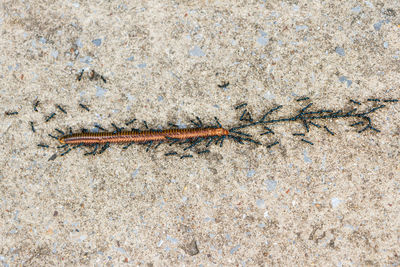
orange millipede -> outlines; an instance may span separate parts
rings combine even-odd
[[[78,144],[89,145],[96,144],[115,143],[119,144],[128,143],[145,143],[155,141],[182,140],[212,137],[220,137],[229,135],[229,131],[223,128],[194,128],[190,129],[171,129],[156,131],[158,130],[132,131],[111,132],[91,133],[87,132],[83,133],[77,133],[64,136],[59,139],[60,143],[65,144]]]
[[[73,133],[70,128],[70,134],[65,135],[60,129],[54,129],[63,135],[61,137],[51,136],[59,141],[62,145],[58,147],[67,149],[59,155],[62,156],[68,153],[73,149],[83,146],[94,146],[93,151],[84,153],[90,155],[101,154],[108,148],[110,144],[128,144],[122,148],[126,149],[133,144],[148,144],[146,152],[152,147],[155,149],[163,143],[176,144],[184,144],[188,143],[189,145],[183,149],[185,151],[193,148],[203,141],[209,140],[205,145],[205,149],[209,147],[213,141],[222,147],[223,143],[225,139],[232,139],[236,142],[242,144],[245,142],[255,143],[260,145],[261,143],[250,138],[251,135],[232,129],[224,129],[215,116],[216,126],[203,127],[200,118],[196,117],[197,122],[190,120],[197,128],[177,129],[168,129],[162,130],[148,129],[147,122],[143,121],[147,129],[142,131],[134,128],[130,131],[126,131],[112,123],[116,131],[112,132],[92,132],[82,129],[82,133]],[[200,154],[211,152],[207,149],[197,152]],[[99,125],[95,123],[95,127],[101,130],[105,130]],[[184,155],[181,158],[193,157],[190,155]],[[165,155],[175,155],[175,153],[171,152]],[[132,120],[125,125],[127,125],[136,120]],[[154,142],[158,142],[158,144],[153,145]],[[103,145],[99,150],[99,145]]]

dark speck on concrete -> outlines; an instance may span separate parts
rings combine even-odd
[[[107,91],[107,90],[99,86],[95,86],[97,90],[96,92],[96,96],[99,97],[103,97]]]
[[[381,28],[382,24],[381,20],[380,22],[374,24],[373,26],[376,31],[379,31]]]
[[[230,250],[230,254],[234,254],[240,247],[240,245],[237,245]]]
[[[387,9],[383,12],[385,15],[395,17],[396,15],[396,11],[394,9],[390,8]]]
[[[277,182],[274,180],[270,180],[272,179],[264,181],[264,185],[265,184],[268,191],[270,191],[270,192],[275,190],[277,186]]]
[[[190,243],[185,246],[180,247],[188,254],[188,255],[193,256],[198,254],[199,252],[199,251],[196,240],[194,238]]]
[[[48,160],[48,161],[52,161],[56,159],[57,157],[57,153],[53,154]]]
[[[335,50],[335,52],[341,56],[345,56],[345,50],[341,47],[336,47]]]
[[[92,40],[92,43],[96,46],[100,46],[102,42],[102,39],[98,38],[100,39],[96,39]]]
[[[357,6],[351,9],[352,12],[357,14],[361,12],[362,10],[363,9],[359,6]]]
[[[80,59],[81,62],[83,63],[90,64],[91,63],[93,59],[89,56],[85,56],[85,57]]]
[[[312,162],[311,158],[308,157],[308,153],[307,150],[304,150],[303,154],[304,158],[304,161],[307,163],[312,163]]]
[[[194,48],[189,51],[190,56],[194,56],[201,57],[205,56],[205,54],[201,48],[197,46],[194,47]]]
[[[350,80],[345,76],[340,76],[339,79],[340,82],[342,83],[346,82],[347,83],[347,87],[350,87],[352,84],[352,80]]]
[[[255,170],[253,169],[249,170],[247,173],[247,177],[250,178],[254,176],[255,172]]]
[[[263,46],[267,45],[269,41],[268,36],[267,38],[267,33],[266,33],[262,31],[260,31],[261,36],[257,38],[257,43]]]
[[[77,39],[75,43],[80,49],[81,47],[82,49],[83,45],[80,39]]]

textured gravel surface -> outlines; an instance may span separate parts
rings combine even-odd
[[[0,262],[5,266],[93,265],[192,266],[231,265],[238,266],[289,265],[344,266],[400,266],[400,164],[400,103],[383,101],[400,98],[400,11],[398,1],[249,1],[227,3],[223,1],[73,1],[5,1],[0,6]],[[120,127],[134,118],[138,119],[128,127],[144,129],[144,119],[150,128],[166,128],[170,122],[182,127],[191,127],[190,120],[198,116],[207,124],[214,123],[214,115],[227,128],[243,124],[239,120],[245,108],[255,120],[277,105],[284,106],[269,117],[290,117],[311,102],[310,110],[327,109],[348,111],[355,107],[361,112],[385,103],[383,107],[370,115],[374,129],[358,132],[363,127],[351,126],[358,119],[350,118],[313,121],[333,132],[311,125],[308,134],[301,121],[273,123],[267,126],[274,132],[260,136],[265,130],[259,125],[243,130],[262,143],[241,145],[227,139],[222,147],[212,144],[208,153],[198,155],[195,149],[183,151],[184,147],[163,145],[148,152],[143,145],[133,145],[126,150],[117,145],[96,156],[84,155],[90,148],[78,148],[61,157],[57,141],[48,135],[59,136],[56,128],[63,131],[97,130],[96,123],[112,132],[114,123]],[[233,107],[245,102],[249,105],[238,110]],[[193,158],[178,158],[189,153]],[[164,156],[174,150],[178,155]],[[305,133],[304,138],[291,133]],[[295,101],[308,96],[309,100]],[[381,101],[367,101],[371,97]]]

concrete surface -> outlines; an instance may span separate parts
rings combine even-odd
[[[335,132],[335,136],[314,127],[307,136],[314,146],[299,141],[291,133],[303,129],[301,123],[271,125],[276,135],[259,136],[262,127],[248,129],[264,146],[240,145],[227,140],[223,147],[211,146],[211,153],[183,159],[163,155],[175,147],[162,145],[155,151],[145,152],[145,146],[133,145],[126,151],[117,145],[98,156],[83,156],[85,149],[77,149],[62,157],[48,160],[57,150],[57,141],[47,135],[58,135],[55,129],[79,131],[82,127],[92,129],[95,122],[112,131],[111,122],[120,125],[133,117],[139,120],[132,127],[144,128],[141,121],[146,120],[150,127],[167,127],[168,121],[189,127],[189,121],[197,115],[210,124],[216,115],[224,126],[238,126],[241,110],[234,110],[235,105],[246,102],[253,117],[258,118],[267,110],[279,104],[284,106],[278,115],[287,116],[302,107],[297,98],[303,96],[312,98],[313,108],[346,109],[351,108],[350,98],[361,102],[360,110],[373,105],[367,98],[399,99],[400,14],[399,1],[248,1],[227,3],[223,1],[49,1],[5,1],[0,8],[0,95],[1,99],[0,220],[0,262],[5,266],[95,265],[188,266],[234,265],[239,266],[398,266],[400,262],[400,169],[399,164],[400,104],[392,103],[372,115],[373,123],[381,132],[367,131],[359,133],[350,125],[354,120],[328,120],[320,123]],[[279,139],[280,144],[269,149],[265,145]],[[44,119],[53,112],[57,113],[48,123]],[[90,107],[89,112],[79,107],[80,102]],[[49,149],[36,147],[40,143],[49,144]],[[60,105],[69,113],[63,114],[55,105]],[[40,101],[35,113],[32,103]],[[17,115],[5,115],[10,111],[19,111]],[[31,130],[30,121],[34,122],[35,134]],[[79,82],[77,78],[83,68],[84,72]],[[225,88],[217,86],[230,82]]]

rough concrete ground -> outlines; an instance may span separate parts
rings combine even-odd
[[[241,145],[226,141],[223,147],[211,146],[211,153],[184,159],[163,156],[173,148],[165,145],[146,154],[144,146],[132,146],[126,151],[116,145],[98,157],[84,156],[84,148],[51,161],[47,161],[57,150],[57,141],[47,135],[56,133],[55,128],[66,130],[93,129],[96,122],[112,130],[111,123],[120,125],[135,117],[139,121],[131,127],[143,128],[142,119],[152,127],[167,127],[168,121],[185,125],[197,115],[210,124],[216,115],[225,126],[237,125],[241,112],[232,107],[244,102],[255,119],[276,105],[284,105],[279,116],[288,116],[303,106],[295,100],[302,96],[310,97],[316,109],[348,109],[354,106],[349,100],[361,101],[361,110],[378,103],[367,102],[368,98],[399,99],[400,13],[398,1],[245,1],[241,2],[201,1],[194,3],[182,1],[17,1],[2,1],[0,12],[0,117],[0,261],[4,266],[27,265],[145,265],[149,266],[194,265],[237,265],[396,266],[400,264],[399,230],[400,168],[399,164],[400,104],[392,103],[372,115],[373,123],[381,132],[367,131],[360,133],[350,126],[355,120],[327,120],[320,123],[335,132],[335,136],[315,127],[306,136],[313,146],[300,141],[291,134],[303,130],[301,123],[272,125],[275,135],[259,136],[260,128],[250,130],[264,145]],[[265,145],[279,139],[280,144],[268,149]],[[50,145],[47,149],[37,147],[38,142]],[[46,123],[45,118],[54,112],[56,116]],[[86,104],[91,111],[83,110],[78,104]],[[61,105],[68,113],[62,113],[55,105]],[[19,111],[17,115],[5,115],[9,111]],[[36,113],[32,105],[40,100]],[[34,122],[35,134],[31,130],[30,121]]]

